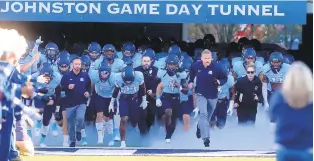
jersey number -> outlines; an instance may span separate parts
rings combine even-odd
[[[170,80],[168,87],[171,92],[174,92],[175,88],[179,87],[178,86],[178,83],[174,80]]]

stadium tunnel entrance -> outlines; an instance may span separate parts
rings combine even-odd
[[[171,24],[141,23],[88,23],[52,22],[22,22],[2,21],[0,23],[0,27],[5,28],[9,28],[18,30],[22,34],[29,40],[36,40],[40,35],[44,43],[41,47],[44,47],[45,43],[47,43],[51,41],[57,43],[60,49],[68,49],[74,43],[82,43],[87,44],[93,41],[100,43],[102,45],[109,43],[117,45],[121,42],[128,41],[132,41],[137,38],[144,37],[160,37],[166,39],[171,39],[182,40],[182,24]]]
[[[118,50],[123,41],[133,41],[138,38],[145,37],[155,38],[159,37],[170,40],[182,40],[186,31],[184,31],[184,24],[148,23],[94,23],[66,22],[29,22],[7,21],[0,21],[0,27],[5,28],[16,29],[28,39],[31,40],[36,40],[37,36],[41,36],[44,43],[41,47],[44,47],[45,43],[54,42],[58,44],[60,49],[70,50],[71,46],[75,43],[82,43],[87,44],[93,41],[99,42],[102,45],[109,43],[114,44]],[[302,25],[302,45],[301,43],[298,50],[291,50],[287,52],[291,54],[296,58],[294,59],[303,61],[312,68],[313,66],[313,53],[312,55],[313,47],[313,37],[307,35],[313,35],[313,14],[307,14],[307,21],[305,25]],[[192,54],[190,50],[190,55]]]

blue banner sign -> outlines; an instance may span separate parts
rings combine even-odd
[[[306,24],[306,1],[257,1],[253,0],[249,1],[244,0],[240,1],[230,0],[217,1],[205,0],[191,1],[181,0],[150,0],[146,1],[142,0],[94,0],[90,1],[74,0],[69,1],[43,0],[34,1],[22,0],[0,0],[0,21],[46,21],[89,22],[129,22],[134,23],[138,22],[149,23],[202,23],[225,24]]]

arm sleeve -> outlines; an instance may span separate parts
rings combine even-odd
[[[219,80],[220,84],[221,87],[223,85],[227,82],[228,78],[227,76],[221,67],[219,65],[217,68],[218,73],[217,78]]]
[[[66,91],[68,88],[69,84],[67,78],[67,77],[68,76],[64,75],[61,80],[61,84],[60,82],[62,91]]]
[[[259,83],[258,84],[258,90],[256,94],[258,98],[258,102],[261,103],[262,103],[263,99],[262,90],[262,83],[258,78]]]
[[[194,83],[195,75],[196,77],[196,71],[195,73],[197,64],[196,62],[192,64],[190,68],[190,73],[189,74],[190,78],[189,79],[189,83]]]
[[[282,101],[281,94],[280,92],[275,92],[277,93],[274,93],[270,100],[270,106],[269,104],[270,109],[269,107],[270,111],[269,109],[270,122],[274,123],[275,121],[276,123],[276,119],[279,114],[280,116],[279,108],[280,110],[280,102]]]
[[[239,78],[236,82],[235,87],[234,85],[235,93],[236,93],[234,102],[237,103],[239,103],[240,92],[240,88],[241,84],[240,86],[241,81]]]
[[[144,83],[140,85],[139,92],[139,96],[141,96],[141,97],[146,95],[146,90],[145,83]]]
[[[62,91],[61,86],[62,85],[58,85],[55,89],[56,101],[56,106],[60,106],[61,94],[61,89]]]
[[[235,82],[233,76],[229,75],[227,76],[227,80],[226,84],[228,87],[228,89],[232,87],[233,85],[234,87]]]
[[[86,86],[86,91],[90,93],[88,94],[91,94],[92,84],[90,77],[87,75],[86,78],[87,79]]]
[[[51,88],[56,88],[60,83],[61,79],[61,75],[58,73],[54,73],[54,77],[52,85],[51,83]]]
[[[118,94],[119,94],[120,88],[116,86],[115,87],[115,88],[112,95],[112,98],[117,98]]]
[[[186,79],[181,79],[181,84],[182,88],[181,92],[186,95],[186,93],[187,95],[189,91],[188,86],[186,82],[187,82]]]
[[[264,102],[264,103],[268,103],[268,95],[267,97],[268,93],[268,89],[267,91],[268,84],[264,82],[262,82],[262,95]]]

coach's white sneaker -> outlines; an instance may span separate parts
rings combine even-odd
[[[114,145],[114,141],[109,141],[108,146],[113,146]]]
[[[47,147],[46,144],[42,143],[40,143],[40,147],[42,148],[46,148]]]
[[[171,141],[171,139],[165,139],[166,144],[167,143],[170,143]]]
[[[125,141],[121,141],[121,146],[119,147],[124,148],[126,147],[126,145]]]
[[[69,147],[69,145],[68,141],[63,141],[63,147]]]

